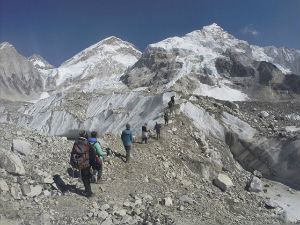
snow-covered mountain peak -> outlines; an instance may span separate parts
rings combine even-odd
[[[33,56],[28,57],[28,60],[31,61],[34,66],[38,69],[53,69],[54,67],[54,66],[48,63],[42,56],[35,54],[31,55]]]
[[[47,74],[55,78],[57,86],[63,84],[68,87],[79,85],[85,90],[92,90],[100,88],[110,88],[111,85],[115,86],[120,84],[123,85],[119,80],[120,76],[139,59],[142,54],[134,45],[130,43],[113,36],[111,36],[94,44],[75,55],[70,59],[66,61],[58,68],[53,70],[49,70]]]
[[[172,49],[179,50],[177,49],[189,50],[196,53],[200,51],[202,54],[203,48],[217,49],[219,51],[218,49],[222,49],[222,51],[226,51],[226,49],[234,46],[240,44],[238,43],[248,44],[247,42],[238,40],[227,32],[222,28],[215,23],[211,24],[213,25],[205,26],[204,25],[203,29],[193,31],[187,34],[182,37],[175,37],[169,38],[154,44],[149,45],[150,48],[161,48],[167,50],[167,51]]]
[[[213,23],[213,24],[205,26],[203,26],[202,31],[209,33],[216,33],[214,34],[218,33],[222,33],[225,32],[227,33],[224,29],[217,24],[215,23]]]
[[[138,58],[141,54],[141,52],[135,48],[133,44],[130,43],[113,36],[111,36],[85,49],[74,56],[73,57],[62,64],[62,67],[67,66],[69,66],[73,64],[76,64],[82,61],[87,61],[87,59],[94,57],[94,56],[103,58],[107,57],[111,55],[124,54],[122,55],[129,53],[136,55]]]
[[[0,50],[2,50],[6,48],[14,48],[13,45],[8,42],[1,42],[0,45]]]

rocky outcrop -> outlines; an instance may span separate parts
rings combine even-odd
[[[274,65],[270,63],[266,62],[259,62],[257,68],[259,80],[259,83],[265,86],[273,86],[277,85],[277,86],[283,82],[284,78],[285,75]]]
[[[21,160],[18,156],[11,152],[4,149],[0,149],[0,168],[2,168],[6,170],[7,172],[18,175],[25,175],[25,170],[23,164]]]
[[[26,99],[36,97],[43,89],[43,80],[40,74],[34,67],[31,62],[17,52],[15,48],[11,44],[4,42],[0,44],[0,98],[4,98],[14,100]]]
[[[163,49],[157,49],[147,48],[145,52],[144,52],[142,56],[134,66],[134,67],[125,73],[120,79],[131,88],[134,88],[146,86],[157,86],[164,85],[174,79],[178,71],[182,67],[182,63],[176,61],[176,57],[179,53],[179,50],[177,51],[168,52]]]
[[[252,66],[253,61],[252,59],[243,54],[238,54],[233,52],[227,51],[229,52],[224,55],[228,55],[228,59],[227,57],[219,58],[216,59],[215,65],[219,74],[232,77],[251,77],[255,76],[255,69],[253,65]]]

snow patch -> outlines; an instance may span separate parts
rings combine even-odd
[[[199,82],[199,87],[192,93],[196,95],[197,95],[213,97],[213,98],[221,100],[234,101],[244,101],[249,100],[249,97],[245,94],[238,90],[230,88],[224,84],[220,84],[219,86],[212,86],[200,83]]]

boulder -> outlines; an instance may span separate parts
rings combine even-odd
[[[105,211],[99,211],[97,215],[97,217],[104,219],[105,219],[110,215]]]
[[[12,148],[14,152],[15,151],[23,155],[27,155],[31,153],[32,148],[30,143],[24,140],[18,139],[14,139],[12,144]]]
[[[2,168],[6,170],[7,172],[18,175],[25,175],[25,170],[22,162],[19,157],[12,152],[11,151],[7,151],[3,149],[0,148],[0,168]]]
[[[173,202],[171,198],[169,197],[165,197],[167,198],[164,198],[162,202],[164,204],[162,205],[168,206],[172,206]]]
[[[25,196],[28,196],[31,191],[30,185],[26,184],[23,184],[21,187],[22,194]]]
[[[218,187],[223,191],[225,191],[232,186],[233,186],[233,184],[230,178],[225,174],[220,173],[216,179],[214,180],[214,184]]]
[[[254,176],[248,185],[248,190],[251,192],[261,192],[262,190],[262,184],[261,180],[257,177]]]
[[[21,188],[23,195],[31,197],[34,197],[40,195],[42,192],[42,187],[39,185],[35,186],[31,186],[26,184],[23,184],[21,187]]]
[[[5,192],[9,191],[9,188],[6,182],[4,181],[6,180],[0,179],[0,190],[1,192]]]
[[[178,199],[182,202],[186,202],[190,204],[193,203],[193,199],[187,196],[188,195],[184,195],[182,196]]]
[[[21,198],[21,194],[17,187],[12,186],[10,190],[12,197],[16,200],[20,200]]]
[[[268,117],[269,115],[269,113],[265,111],[261,111],[259,114],[259,117],[264,118]]]

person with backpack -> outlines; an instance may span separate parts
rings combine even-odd
[[[86,197],[92,197],[93,195],[91,188],[90,182],[91,176],[91,172],[90,170],[91,166],[95,160],[95,155],[90,147],[88,140],[88,136],[86,132],[87,131],[82,130],[79,134],[79,138],[76,139],[72,150],[70,159],[70,163],[74,168],[79,169],[83,183],[85,188],[85,192],[84,193]]]
[[[167,111],[165,111],[164,116],[165,125],[168,125],[169,117]]]
[[[129,163],[130,158],[131,144],[133,142],[133,138],[132,131],[130,129],[130,124],[126,124],[126,129],[122,131],[121,137],[124,147],[126,151],[126,163]]]
[[[142,143],[144,140],[146,145],[147,144],[148,136],[149,135],[148,132],[147,127],[147,123],[145,123],[142,127]]]
[[[88,139],[90,146],[91,149],[95,152],[96,158],[94,165],[92,166],[93,170],[93,175],[96,175],[97,172],[97,180],[93,178],[95,181],[96,182],[100,180],[102,175],[103,167],[103,156],[107,156],[108,154],[107,152],[103,151],[102,150],[100,142],[97,139],[97,133],[96,131],[92,131],[91,134],[91,138]]]
[[[157,138],[157,140],[160,139],[160,136],[161,124],[159,124],[156,122],[154,129],[156,130]]]

